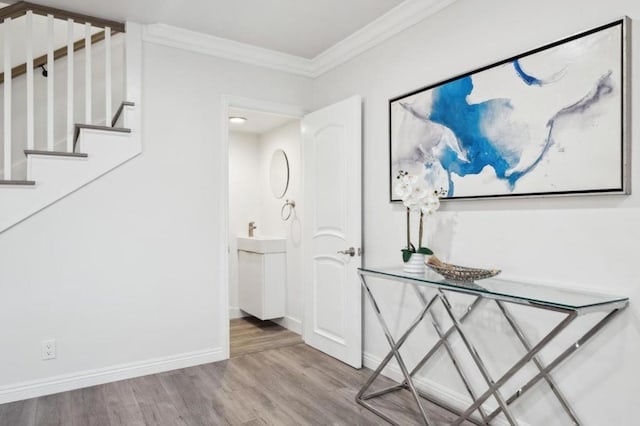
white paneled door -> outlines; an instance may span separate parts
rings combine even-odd
[[[361,368],[362,346],[361,289],[356,269],[361,266],[361,152],[362,148],[361,131],[361,97],[355,96],[305,116],[302,122],[303,145],[304,213],[304,283],[305,305],[304,340],[308,344],[356,368]]]

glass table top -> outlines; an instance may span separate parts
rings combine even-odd
[[[389,278],[398,281],[412,282],[421,285],[435,287],[470,294],[476,294],[497,299],[510,300],[522,303],[564,309],[576,310],[613,304],[628,302],[628,297],[617,296],[544,285],[527,283],[497,278],[484,279],[470,283],[445,280],[442,276],[428,269],[424,274],[417,275],[404,272],[401,267],[391,268],[374,268],[364,267],[358,269],[362,275],[372,275]]]

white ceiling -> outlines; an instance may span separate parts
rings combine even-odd
[[[251,110],[235,108],[229,108],[229,116],[237,116],[247,118],[246,122],[242,124],[229,123],[229,130],[231,131],[258,134],[262,134],[282,126],[298,119],[290,117]]]
[[[38,4],[54,7],[107,19],[122,21],[129,20],[145,24],[162,23],[311,59],[376,19],[404,1],[402,0],[109,0],[37,0]]]

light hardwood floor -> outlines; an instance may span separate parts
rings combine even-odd
[[[230,353],[231,357],[272,349],[298,344],[303,342],[301,336],[280,326],[272,321],[261,321],[253,317],[244,317],[230,320]]]
[[[168,426],[195,425],[385,425],[384,421],[355,403],[354,399],[358,390],[371,373],[368,369],[356,370],[302,343],[299,343],[233,357],[229,360],[92,387],[8,404],[0,405],[0,426],[53,425],[76,426],[99,425],[125,425],[129,426],[156,425]],[[419,424],[411,401],[407,392],[391,394],[377,401],[377,405],[393,415],[403,425]],[[447,425],[453,418],[451,414],[427,403],[438,425]],[[380,379],[375,388],[391,384],[388,379]]]

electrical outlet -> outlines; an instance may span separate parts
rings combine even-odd
[[[51,340],[46,340],[42,341],[42,359],[45,360],[52,359],[56,358],[56,343],[55,339],[49,339]]]

